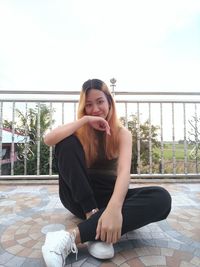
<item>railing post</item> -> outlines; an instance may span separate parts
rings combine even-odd
[[[161,102],[160,105],[160,127],[161,131],[160,135],[162,136],[160,136],[161,140],[161,155],[159,170],[161,174],[164,174],[164,152],[163,137],[163,106]]]
[[[15,151],[14,142],[15,126],[15,102],[13,102],[12,111],[12,136],[11,151],[11,155],[10,160],[11,158],[11,175],[14,175],[14,155]]]
[[[187,147],[187,142],[186,129],[187,131],[186,126],[186,110],[185,103],[183,103],[183,116],[184,130],[183,128],[184,132],[184,173],[187,174],[188,172],[188,163],[187,150],[188,152]]]
[[[41,116],[40,109],[40,101],[38,104],[38,109],[37,124],[37,175],[40,175],[40,142],[41,134],[40,127],[41,129],[40,122],[40,114]]]

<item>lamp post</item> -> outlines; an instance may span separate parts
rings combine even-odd
[[[110,78],[111,85],[110,85],[112,89],[111,93],[114,98],[115,94],[115,90],[116,82],[117,80],[114,78],[112,78],[111,80]]]

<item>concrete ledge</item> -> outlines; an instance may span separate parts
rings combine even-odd
[[[137,183],[135,184],[140,183],[200,183],[200,179],[186,178],[188,179],[183,178],[179,178],[175,179],[172,178],[168,179],[167,178],[157,179],[151,178],[153,179],[141,179],[137,178],[139,179],[131,179],[131,183]]]
[[[152,173],[154,174],[131,174],[129,178],[137,180],[142,179],[148,179],[146,180],[159,179],[163,180],[166,179],[173,179],[177,180],[182,179],[199,179],[200,181],[200,173],[190,173],[184,174],[186,173],[175,174],[171,173],[167,174],[157,174]],[[56,174],[54,175],[0,175],[0,180],[58,180],[58,175]]]
[[[200,174],[189,173],[187,174],[131,174],[131,183],[184,183],[200,183]],[[34,184],[40,185],[38,184],[45,185],[57,185],[58,183],[58,175],[3,175],[1,176],[0,177],[0,184],[7,185],[15,185],[13,184],[20,185],[36,185]]]
[[[16,180],[12,179],[4,180],[6,179],[2,180],[1,179],[0,177],[0,185],[58,185],[58,179],[26,179],[20,179]],[[189,179],[191,178],[183,179],[179,178],[179,179],[141,179],[137,178],[139,179],[131,179],[130,183],[133,184],[146,184],[153,183],[157,184],[170,183],[189,183],[187,184],[196,183],[200,183],[200,179]]]
[[[1,177],[0,180],[0,185],[58,185],[58,180],[41,180],[43,179],[39,180],[40,179],[34,180],[35,179],[31,180],[29,179],[27,180],[23,179],[19,180],[1,180]]]

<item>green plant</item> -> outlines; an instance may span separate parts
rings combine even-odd
[[[50,126],[55,121],[51,121],[51,113],[55,112],[44,104],[39,104],[41,105],[34,108],[29,108],[26,113],[26,114],[20,110],[16,108],[16,112],[18,119],[14,126],[12,123],[5,120],[3,124],[4,127],[11,129],[14,127],[14,132],[23,136],[24,136],[24,141],[16,144],[15,149],[17,153],[17,161],[14,165],[14,174],[31,174],[29,175],[37,174],[37,158],[38,158],[37,154],[39,149],[40,159],[40,174],[49,174],[49,147],[44,144],[43,140],[43,136],[45,132]],[[55,170],[55,164],[53,161],[53,170]],[[26,170],[25,167],[25,159],[26,161]]]
[[[150,142],[148,141],[151,141],[152,163],[153,166],[159,163],[159,154],[156,150],[155,148],[160,148],[160,143],[157,139],[158,135],[157,130],[160,128],[158,127],[150,124],[148,120],[147,120],[142,124],[138,125],[138,120],[136,115],[131,115],[129,120],[127,121],[127,125],[129,130],[132,134],[132,156],[131,173],[137,173],[138,163],[138,141],[139,139],[140,147],[140,158],[142,167],[144,168],[146,172],[148,172],[147,167],[150,164],[149,159],[150,148],[149,146]],[[120,119],[123,125],[126,125],[125,117],[121,117]]]

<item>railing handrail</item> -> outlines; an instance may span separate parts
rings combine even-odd
[[[0,88],[0,94],[29,94],[56,95],[79,95],[80,93],[80,91],[75,91],[55,90],[56,91],[48,90],[6,90],[1,90]],[[187,92],[185,91],[181,92],[167,91],[115,91],[114,94],[117,95],[199,95],[200,97],[200,92],[195,91],[191,92]]]
[[[115,101],[118,103],[135,103],[139,102],[146,103],[161,103],[159,102],[166,103],[200,103],[200,92],[177,92],[165,91],[161,92],[155,91],[115,91],[114,94],[116,98]],[[78,96],[80,95],[80,91],[68,91],[58,90],[60,91],[44,90],[41,91],[37,90],[0,90],[0,101],[3,102],[35,102],[33,101],[40,102],[62,102],[69,103],[74,102],[78,103]],[[125,99],[119,99],[120,96],[129,97]],[[144,96],[148,97],[144,99],[138,99],[137,97],[142,97]],[[64,99],[60,96],[69,96],[69,98]],[[131,99],[130,96],[136,96],[135,99]],[[13,94],[16,98],[11,98]],[[179,96],[183,96],[181,100]],[[31,99],[31,95],[34,96]]]

